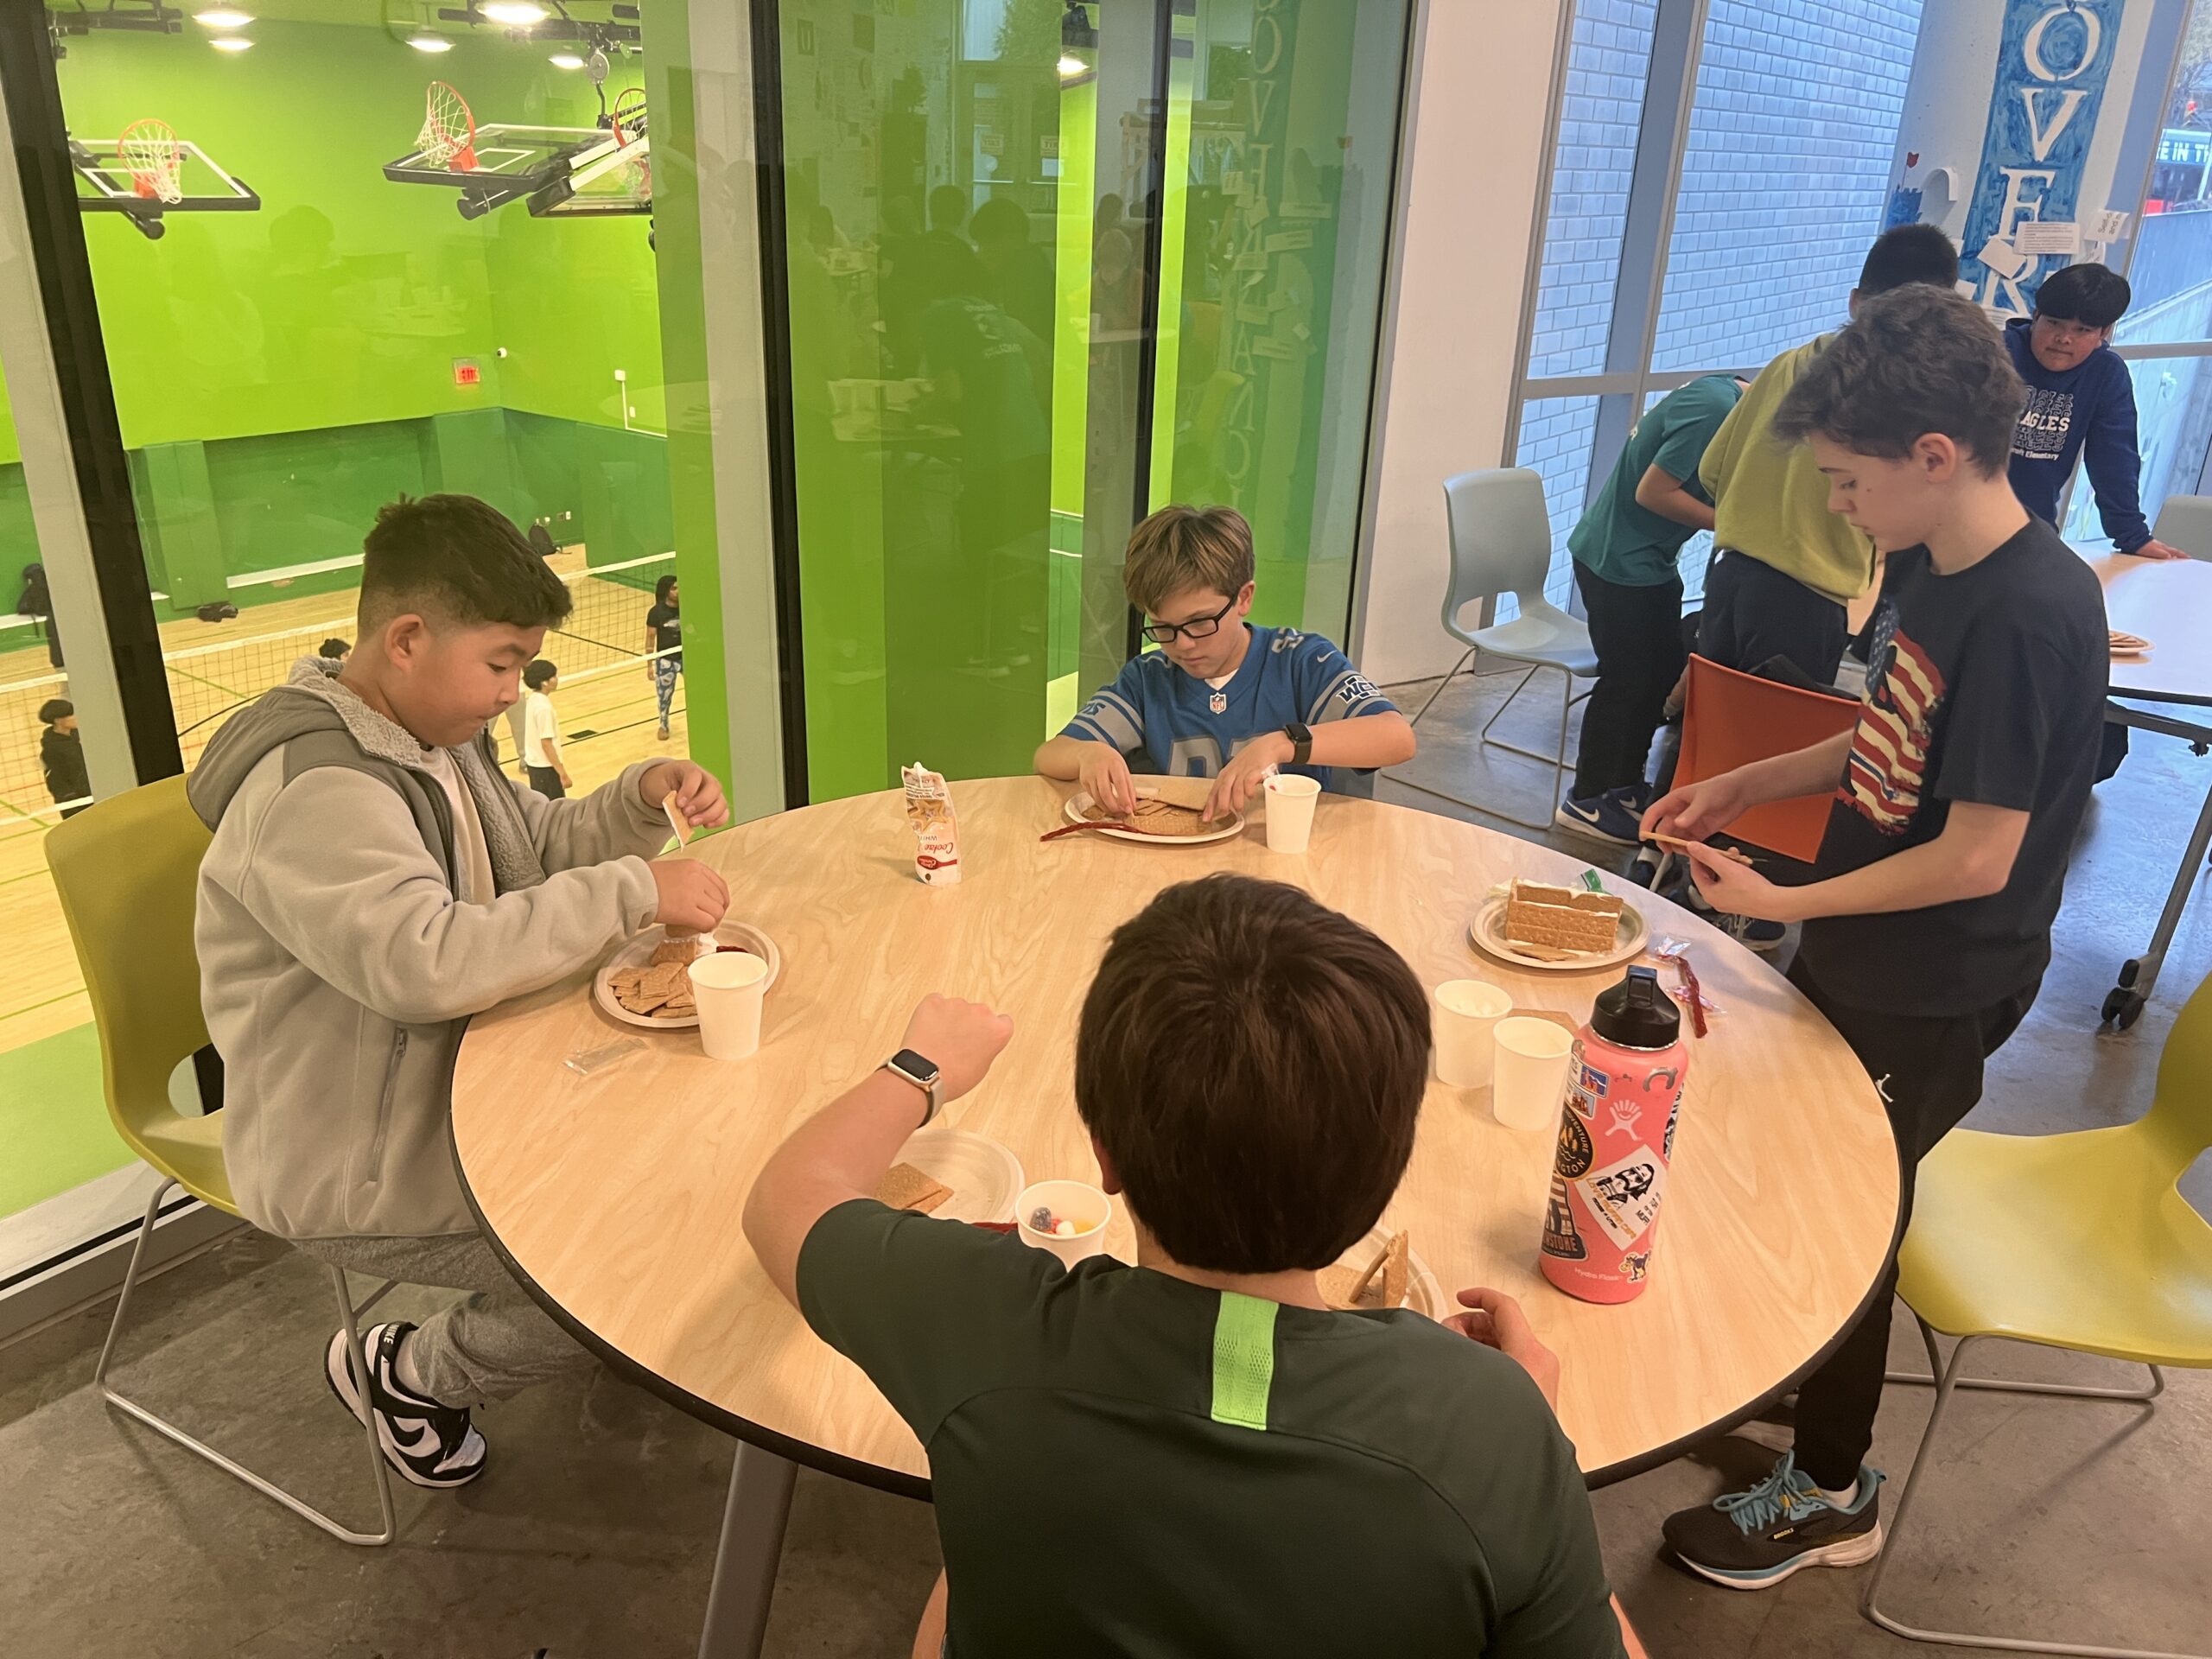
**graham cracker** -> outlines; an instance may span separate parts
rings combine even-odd
[[[952,1190],[912,1165],[902,1162],[892,1166],[880,1182],[874,1197],[894,1210],[909,1210],[926,1213],[934,1211],[952,1195]]]
[[[1511,883],[1505,908],[1504,931],[1508,942],[1580,954],[1592,954],[1613,949],[1624,903],[1618,895],[1539,883],[1516,878]]]

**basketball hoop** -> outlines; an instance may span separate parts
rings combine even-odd
[[[478,165],[474,147],[475,124],[467,103],[453,87],[443,82],[432,82],[428,90],[425,123],[416,140],[422,159],[432,165],[446,167],[457,171],[473,171]]]
[[[626,166],[632,198],[649,200],[652,194],[650,152],[639,143],[647,136],[647,97],[641,87],[630,87],[617,95],[611,116],[619,150],[639,145],[640,152],[628,160]]]
[[[130,175],[135,195],[143,199],[158,199],[167,204],[175,204],[184,198],[181,181],[181,147],[173,129],[164,121],[147,118],[130,124],[118,141],[118,154]]]

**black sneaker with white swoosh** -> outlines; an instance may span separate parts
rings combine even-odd
[[[335,1332],[327,1352],[326,1376],[334,1394],[360,1421],[366,1422],[373,1411],[377,1435],[386,1459],[408,1482],[427,1488],[449,1488],[467,1484],[482,1472],[487,1447],[471,1421],[468,1408],[446,1406],[404,1387],[396,1376],[393,1362],[400,1343],[415,1327],[410,1323],[393,1322],[375,1325],[363,1335],[363,1349],[370,1373],[365,1395],[353,1374],[346,1332]]]

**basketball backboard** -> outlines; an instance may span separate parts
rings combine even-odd
[[[632,158],[642,160],[647,147],[643,137],[621,146],[613,132],[599,129],[490,124],[474,128],[467,153],[475,164],[463,167],[456,156],[440,160],[435,153],[419,148],[382,168],[391,181],[454,188],[457,209],[464,219],[474,219],[517,200],[527,200],[533,215],[632,213],[650,212],[650,204],[634,195]]]
[[[166,197],[144,169],[125,162],[118,138],[71,138],[69,142],[79,202],[83,212],[121,213],[149,239],[158,239],[164,232],[164,213],[219,211],[257,211],[263,206],[258,195],[193,142],[175,138],[175,194]]]

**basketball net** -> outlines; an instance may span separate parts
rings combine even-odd
[[[425,123],[417,138],[417,149],[425,162],[461,171],[474,170],[478,164],[474,144],[475,129],[472,115],[463,98],[448,84],[434,80],[428,90]]]
[[[181,147],[171,126],[157,118],[144,118],[126,127],[118,143],[118,155],[131,177],[135,194],[143,199],[157,199],[170,205],[180,201],[183,196],[181,181]]]
[[[611,115],[619,149],[627,149],[645,137],[647,124],[646,96],[641,88],[632,87],[618,95]],[[631,196],[640,200],[650,200],[652,193],[650,150],[639,144],[638,153],[629,158],[626,165]]]

